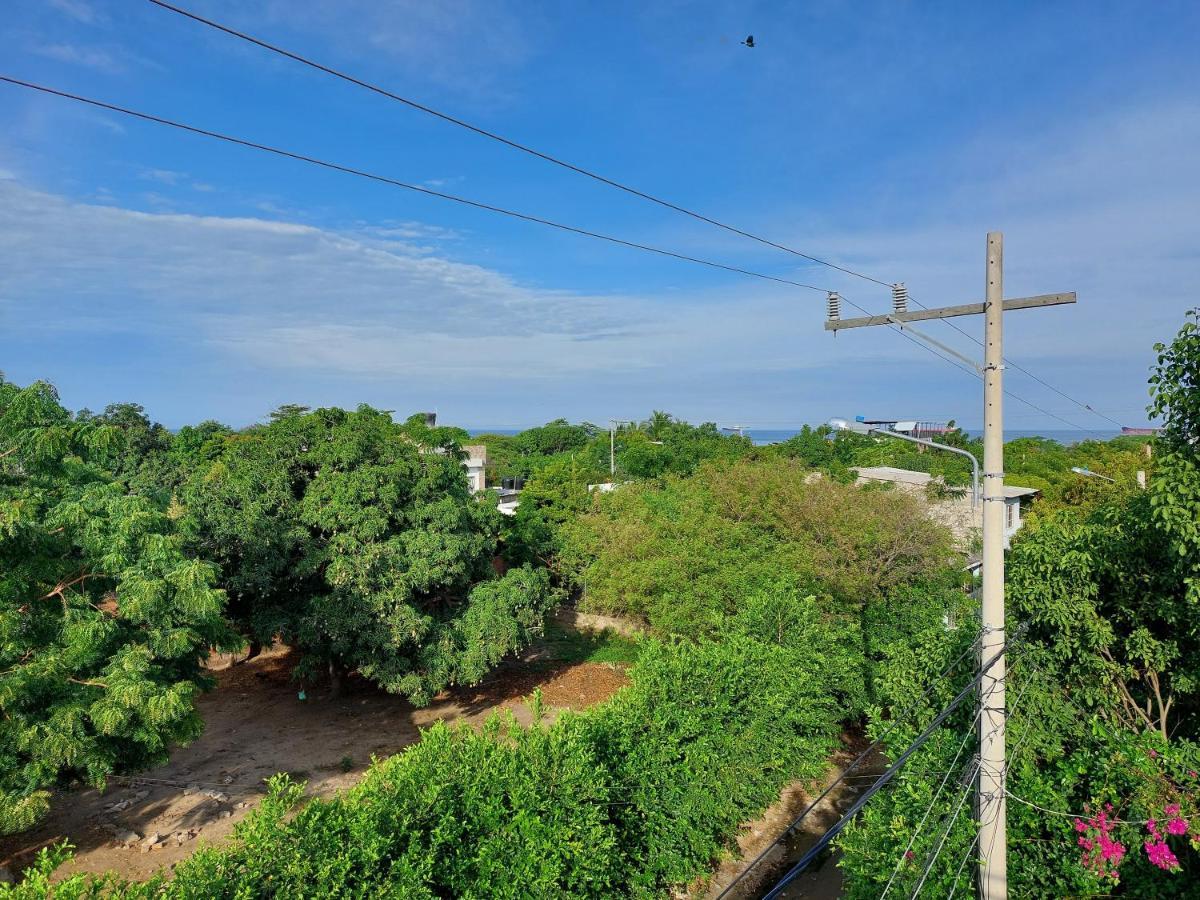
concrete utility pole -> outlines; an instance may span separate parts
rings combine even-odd
[[[982,855],[980,893],[983,900],[1002,900],[1007,897],[1007,842],[1005,780],[1006,770],[1006,704],[1005,687],[1006,659],[1001,652],[1005,643],[1003,412],[1003,237],[998,231],[987,234],[984,379],[984,491],[982,617],[981,662],[997,657],[989,671],[984,671],[980,689],[980,741],[978,803],[980,819],[979,844]]]
[[[632,425],[632,420],[620,420],[610,419],[610,476],[615,482],[615,438],[616,430],[619,425]]]
[[[1007,900],[1006,772],[1005,739],[1006,714],[1004,645],[1005,641],[1004,564],[1003,384],[1003,311],[1077,302],[1074,292],[1003,300],[1003,236],[998,231],[987,234],[985,303],[909,312],[904,285],[893,286],[893,310],[892,314],[841,320],[839,300],[831,293],[826,330],[893,324],[902,328],[906,322],[975,314],[985,315],[984,365],[981,372],[984,383],[984,476],[982,628],[980,665],[996,656],[991,666],[982,672],[978,791],[979,845],[981,854],[980,893],[982,900]]]

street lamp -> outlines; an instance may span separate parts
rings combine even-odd
[[[1070,467],[1072,472],[1083,476],[1102,479],[1111,482],[1115,483],[1116,479],[1095,472],[1083,467],[1074,466],[1076,467]]]
[[[977,507],[979,496],[979,464],[976,458],[968,451],[946,445],[858,422],[853,422],[840,418],[829,419],[828,425],[835,430],[848,431],[856,433],[881,435],[957,454],[968,458],[972,466],[972,510]]]

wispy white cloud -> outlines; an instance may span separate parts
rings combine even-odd
[[[407,73],[453,89],[466,98],[495,100],[501,94],[499,78],[527,62],[535,51],[539,24],[544,16],[535,5],[510,3],[506,0],[443,0],[434,4],[420,0],[344,0],[332,4],[322,0],[269,0],[251,7],[241,3],[228,5],[229,14],[245,27],[286,28],[318,34],[341,52],[351,55],[359,65],[398,68]]]
[[[660,373],[705,369],[713,373],[747,366],[795,369],[822,364],[819,356],[795,357],[785,332],[764,340],[761,323],[786,315],[793,300],[775,292],[696,295],[682,310],[678,298],[602,295],[526,286],[497,271],[447,258],[417,243],[439,232],[416,223],[343,232],[266,219],[202,216],[83,204],[6,181],[0,184],[0,301],[13,323],[50,333],[149,334],[209,347],[244,365],[368,379],[422,378],[457,384],[484,377],[499,385],[508,380],[587,379],[599,373]],[[408,237],[382,237],[380,231],[403,231]]]
[[[49,0],[49,5],[72,18],[84,24],[95,24],[103,20],[101,13],[91,4],[82,0]]]
[[[178,184],[182,181],[186,181],[188,177],[186,173],[163,169],[148,169],[140,172],[139,177],[143,179],[157,182],[163,184],[173,186]]]
[[[302,225],[251,218],[227,218],[147,212],[78,203],[7,181],[0,184],[0,255],[4,267],[3,300],[26,317],[71,328],[79,309],[104,309],[108,329],[167,328],[193,332],[205,340],[282,365],[294,365],[311,356],[314,365],[361,372],[364,358],[376,359],[384,347],[397,359],[427,357],[431,351],[458,354],[467,340],[480,350],[476,365],[509,355],[503,342],[518,339],[534,343],[543,335],[562,342],[612,325],[605,307],[621,301],[523,287],[498,272],[425,254],[414,254],[406,241],[362,233],[345,234]],[[311,355],[312,335],[340,336],[336,346]],[[257,337],[252,343],[240,341],[247,333]],[[491,342],[497,354],[483,352]],[[42,302],[58,308],[51,315]],[[641,318],[627,308],[625,317]]]
[[[635,403],[664,405],[685,415],[706,416],[715,408],[735,408],[745,418],[794,411],[800,419],[869,408],[974,421],[978,385],[881,328],[833,337],[821,332],[821,297],[751,282],[699,291],[600,294],[525,285],[504,273],[451,258],[484,249],[453,232],[410,221],[364,221],[342,231],[297,223],[297,214],[274,210],[279,220],[160,213],[84,203],[0,180],[0,309],[12,327],[41,335],[149,335],[210,351],[236,371],[272,371],[285,378],[338,378],[356,385],[415,384],[427,395],[493,398],[524,384],[545,406],[584,401],[584,415]],[[1200,108],[1184,99],[1113,111],[1104,118],[1030,141],[964,149],[946,164],[947,177],[908,216],[890,215],[888,227],[784,234],[785,241],[884,277],[906,280],[914,296],[930,305],[980,299],[983,232],[997,228],[1007,232],[1007,295],[1076,289],[1079,306],[1012,315],[1007,326],[1008,354],[1056,384],[1102,408],[1136,408],[1143,398],[1152,342],[1168,337],[1198,296],[1191,287],[1200,271],[1200,183],[1192,175],[1192,149],[1200,140]],[[876,312],[887,306],[886,290],[823,272],[831,284]],[[1010,386],[1055,411],[1070,405],[1010,371]],[[978,352],[965,338],[928,327],[964,351]],[[1010,163],[998,169],[983,165],[993,152]],[[959,325],[975,334],[979,323],[964,319]]]
[[[86,47],[65,43],[35,44],[31,49],[40,56],[71,64],[77,65],[107,73],[119,73],[126,67],[108,51],[95,47]]]
[[[465,176],[456,176],[441,178],[432,178],[421,182],[421,185],[433,189],[441,189],[460,184],[465,181]]]

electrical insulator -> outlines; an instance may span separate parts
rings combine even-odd
[[[828,297],[828,309],[827,316],[829,321],[835,321],[840,319],[841,305],[841,300],[840,295],[836,292],[829,292]]]
[[[907,312],[908,304],[908,293],[904,283],[892,284],[893,313],[903,313]]]

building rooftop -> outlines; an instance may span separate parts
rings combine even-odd
[[[925,486],[935,478],[928,473],[906,470],[889,466],[876,466],[872,467],[858,467],[852,470],[861,478],[873,481],[881,481],[918,486]],[[1004,496],[1009,499],[1017,499],[1034,495],[1041,493],[1039,489],[1014,485],[1006,484],[1004,488]]]

